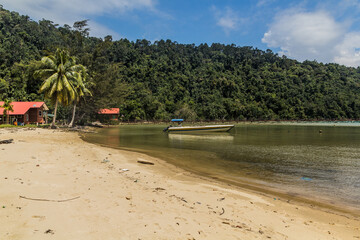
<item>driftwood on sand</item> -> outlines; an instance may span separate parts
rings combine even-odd
[[[0,144],[9,144],[13,142],[13,139],[10,139],[6,140],[0,140]]]
[[[102,124],[99,122],[93,122],[88,125],[90,126],[99,128],[103,128],[104,127],[103,124]]]
[[[155,164],[151,162],[138,160],[137,162],[142,164],[153,165]]]
[[[75,197],[73,198],[61,200],[56,200],[44,199],[34,198],[30,198],[23,196],[18,196],[21,198],[29,200],[39,201],[43,201],[58,202],[64,202],[74,200],[80,198],[80,196]]]

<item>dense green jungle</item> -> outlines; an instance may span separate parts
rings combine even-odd
[[[126,39],[114,40],[109,35],[102,38],[90,36],[91,30],[87,25],[87,20],[77,22],[72,26],[66,25],[60,26],[48,20],[33,21],[29,16],[23,16],[16,12],[11,12],[0,6],[0,100],[9,99],[13,101],[27,101],[44,100],[44,96],[39,91],[42,82],[35,78],[36,63],[43,57],[54,53],[57,48],[68,50],[72,56],[76,56],[77,62],[87,67],[91,80],[90,90],[93,96],[87,96],[78,104],[77,119],[78,123],[89,121],[95,118],[99,108],[119,107],[123,121],[167,121],[172,118],[179,117],[192,121],[217,120],[221,121],[260,120],[335,120],[360,119],[360,69],[334,64],[325,64],[314,61],[299,62],[276,54],[270,50],[265,51],[249,46],[226,45],[217,43],[209,44],[183,44],[168,40],[161,40],[153,42],[143,39],[132,41]],[[71,119],[72,106],[61,106],[59,110],[59,119]],[[53,104],[46,99],[47,105],[53,110]]]

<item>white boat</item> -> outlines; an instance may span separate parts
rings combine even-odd
[[[233,125],[215,125],[195,126],[182,126],[181,124],[183,121],[183,119],[173,119],[170,121],[175,122],[176,122],[180,125],[173,127],[174,126],[170,126],[164,129],[164,131],[175,133],[178,132],[184,133],[185,132],[224,132],[229,131],[235,126]]]

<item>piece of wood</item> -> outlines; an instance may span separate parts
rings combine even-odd
[[[222,213],[219,214],[222,215],[225,213],[225,209],[223,207],[222,209]]]
[[[93,122],[89,124],[90,126],[99,128],[103,128],[104,127],[102,123],[98,122]]]
[[[23,196],[18,196],[21,198],[29,200],[39,201],[43,201],[58,202],[64,202],[74,200],[80,198],[80,196],[68,199],[62,200],[58,200],[42,199],[34,198],[30,198]]]
[[[0,144],[9,144],[13,142],[13,139],[10,139],[6,140],[0,140]]]
[[[137,162],[142,164],[153,165],[155,164],[151,162],[138,160]]]

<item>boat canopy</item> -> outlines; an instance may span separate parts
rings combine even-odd
[[[171,122],[183,122],[185,120],[181,119],[172,119]]]

